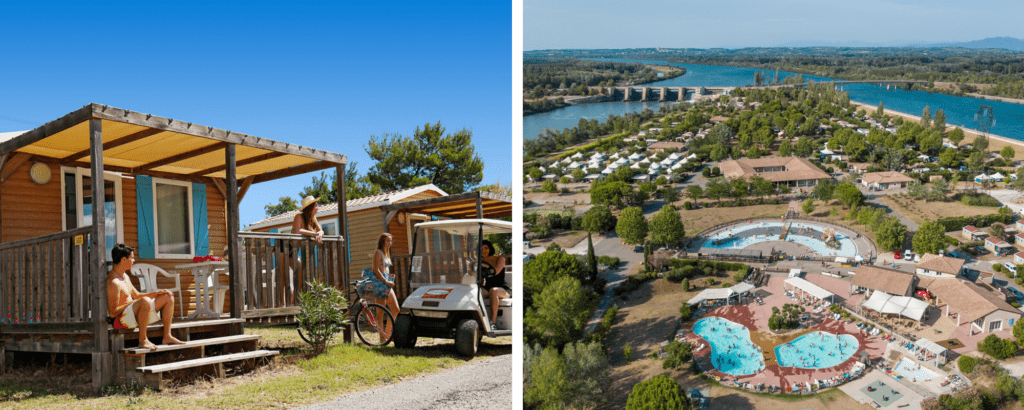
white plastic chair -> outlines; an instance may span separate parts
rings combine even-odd
[[[146,293],[160,290],[157,286],[157,274],[174,279],[175,287],[166,289],[178,294],[176,301],[180,311],[180,316],[184,317],[184,300],[182,297],[182,291],[180,281],[180,274],[176,273],[169,273],[161,268],[154,265],[139,263],[132,265],[131,274],[139,279],[140,287],[140,292]]]

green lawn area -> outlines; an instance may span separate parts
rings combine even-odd
[[[470,362],[455,353],[451,341],[421,338],[415,349],[397,349],[392,346],[374,349],[361,344],[336,344],[318,357],[309,357],[307,347],[298,337],[293,327],[251,328],[246,332],[261,334],[272,345],[281,346],[281,355],[266,366],[247,374],[209,381],[200,381],[170,388],[162,392],[124,385],[109,387],[104,395],[83,397],[68,393],[51,392],[44,388],[0,381],[0,407],[7,409],[108,409],[117,408],[178,409],[182,408],[219,409],[287,408],[330,400],[344,394],[363,390],[457,367]],[[484,338],[475,360],[485,360],[491,357],[511,353],[511,337],[494,339]]]

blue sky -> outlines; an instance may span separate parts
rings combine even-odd
[[[158,6],[145,2],[106,3],[60,2],[11,2],[0,13],[0,90],[0,132],[31,129],[93,102],[346,154],[362,174],[373,164],[363,149],[370,136],[397,133],[411,135],[417,126],[440,121],[452,133],[464,127],[472,130],[474,146],[485,162],[483,184],[511,182],[511,4],[496,2],[389,2],[378,4],[339,2],[238,2],[216,5],[178,1]],[[264,218],[264,206],[285,195],[295,197],[301,187],[310,183],[311,174],[254,185],[241,203],[240,216],[242,226]]]
[[[969,2],[953,0],[930,1],[904,0],[819,1],[815,0],[738,1],[732,0],[652,0],[636,3],[613,0],[524,0],[524,50],[579,48],[640,48],[655,47],[678,48],[727,48],[793,46],[816,44],[832,45],[883,46],[975,40],[1003,36],[1024,38],[1024,27],[1019,24],[1024,14],[1024,8],[1016,1],[989,1]]]

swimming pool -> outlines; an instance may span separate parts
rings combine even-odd
[[[754,244],[770,241],[779,241],[782,229],[786,224],[777,222],[758,222],[735,226],[727,230],[712,235],[703,243],[701,247],[720,249],[741,249]],[[825,242],[817,238],[824,236],[824,227],[803,223],[792,223],[785,240],[806,246],[819,255],[853,257],[857,256],[857,246],[851,238],[840,233],[836,233],[836,240],[838,248],[829,247]]]
[[[832,367],[840,364],[850,358],[859,348],[859,341],[853,335],[839,335],[823,332],[811,332],[790,342],[775,347],[776,358],[779,365],[785,367],[792,367],[810,369],[819,369]]]
[[[693,332],[701,336],[710,344],[712,364],[721,372],[736,376],[753,374],[765,369],[763,352],[751,342],[749,330],[744,326],[720,317],[712,316],[697,321],[694,325]]]
[[[937,374],[926,368],[921,366],[908,358],[904,357],[901,360],[894,369],[905,377],[913,379],[917,381],[928,380],[938,376]]]

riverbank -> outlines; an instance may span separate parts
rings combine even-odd
[[[1004,146],[1012,146],[1015,152],[1014,160],[1024,160],[1024,141],[1017,140],[989,133],[984,134],[989,140],[989,144],[988,151],[999,153]],[[950,131],[958,127],[964,131],[965,137],[961,145],[964,144],[972,143],[977,136],[982,134],[980,131],[960,126],[947,125],[946,130]],[[901,112],[885,109],[885,114],[902,117],[906,120],[910,120],[918,122],[921,120],[921,116],[917,116]],[[877,109],[877,105],[871,105],[851,100],[851,103],[865,110],[869,115]]]

